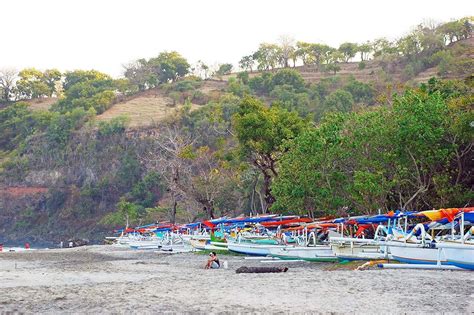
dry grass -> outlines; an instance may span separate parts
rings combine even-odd
[[[58,98],[53,97],[51,98],[43,98],[28,100],[24,101],[29,104],[29,109],[32,110],[49,110],[52,105],[58,101]]]
[[[160,89],[153,89],[138,94],[130,99],[116,104],[108,110],[97,117],[98,120],[107,121],[119,116],[126,116],[130,118],[129,127],[133,128],[149,126],[153,125],[174,114],[184,106],[182,105],[173,106],[173,100],[165,95]],[[216,98],[226,86],[226,81],[205,81],[199,90],[210,97],[212,99]],[[191,110],[195,110],[201,106],[196,104],[191,104]]]

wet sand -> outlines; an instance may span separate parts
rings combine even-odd
[[[245,260],[240,256],[220,256],[221,261],[228,261],[229,269],[203,270],[207,256],[192,253],[178,254],[168,254],[145,251],[136,251],[109,246],[90,246],[80,248],[56,250],[46,250],[12,253],[0,253],[0,312],[43,313],[127,313],[134,312],[219,313],[223,312],[286,313],[300,312],[309,313],[474,313],[474,272],[464,271],[387,270],[379,269],[359,271],[338,269],[327,263],[262,263],[258,260]],[[288,273],[264,274],[236,274],[235,270],[241,266],[277,266],[289,266]]]

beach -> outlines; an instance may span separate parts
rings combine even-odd
[[[103,245],[65,249],[38,250],[12,253],[0,253],[0,312],[40,313],[111,313],[149,312],[230,313],[391,313],[474,313],[474,273],[466,271],[412,270],[395,270],[373,269],[361,271],[338,268],[332,263],[287,262],[283,263],[263,263],[258,260],[247,260],[242,256],[220,255],[220,260],[228,262],[228,269],[203,270],[207,256],[194,253],[171,254],[149,251],[139,251]],[[263,274],[236,274],[235,270],[242,266],[286,266],[290,269],[285,273]]]

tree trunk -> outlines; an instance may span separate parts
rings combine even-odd
[[[265,172],[264,173],[264,197],[266,204],[266,211],[267,213],[270,207],[271,207],[275,200],[271,192],[271,176]]]
[[[214,208],[213,203],[211,200],[210,202],[206,202],[206,204],[203,209],[206,213],[209,219],[214,219]]]
[[[173,204],[171,211],[171,213],[170,222],[174,224],[176,221],[177,204],[178,204],[176,200],[173,198],[174,199]]]

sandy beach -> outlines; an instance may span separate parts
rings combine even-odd
[[[356,271],[336,268],[328,263],[278,263],[289,267],[288,273],[266,274],[236,274],[235,270],[242,266],[273,266],[278,264],[262,263],[258,260],[246,260],[241,256],[220,256],[221,261],[227,260],[229,269],[203,270],[207,257],[193,253],[171,254],[123,249],[112,246],[89,246],[80,248],[56,250],[42,250],[13,253],[0,253],[0,312],[41,313],[116,313],[147,312],[234,313],[238,312],[273,313],[281,312],[340,313],[470,313],[474,312],[474,273],[465,271],[379,270]]]

